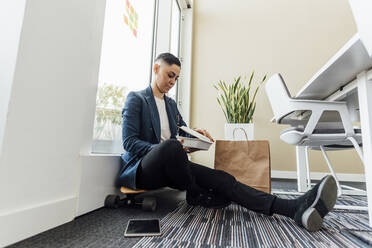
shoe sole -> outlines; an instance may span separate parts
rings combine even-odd
[[[322,227],[323,219],[317,209],[317,205],[320,204],[320,199],[328,211],[327,213],[332,210],[336,202],[337,198],[337,185],[335,179],[331,176],[327,176],[319,186],[316,198],[311,206],[306,210],[304,212],[301,219],[303,225],[307,230],[312,232],[318,230]]]

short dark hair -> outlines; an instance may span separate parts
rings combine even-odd
[[[159,61],[163,61],[170,65],[176,64],[177,66],[181,67],[181,63],[179,59],[177,57],[170,53],[162,53],[158,55],[155,60],[155,63]]]

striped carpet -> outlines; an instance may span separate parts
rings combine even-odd
[[[368,215],[366,211],[339,210],[335,210],[331,212],[325,217],[323,227],[320,231],[311,233],[300,227],[292,220],[289,218],[277,215],[271,216],[267,216],[250,211],[233,203],[228,207],[217,210],[200,207],[193,207],[189,206],[184,202],[182,202],[176,210],[164,217],[161,221],[163,235],[159,237],[146,237],[141,239],[134,247],[214,247],[264,247],[328,247],[369,247],[366,242],[359,238],[356,238],[355,233],[361,233],[367,240],[372,238],[372,229],[368,225]],[[366,204],[366,197],[362,196],[353,197],[349,196],[345,196],[340,198],[337,204],[355,205]],[[280,195],[280,197],[292,198],[296,196],[284,195]]]

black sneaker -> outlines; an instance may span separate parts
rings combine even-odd
[[[219,194],[218,194],[211,189],[207,190],[201,189],[196,195],[192,195],[188,190],[186,193],[186,200],[189,205],[196,206],[203,206],[203,207],[216,209],[223,208],[229,205],[230,205],[231,201],[228,199]]]
[[[333,176],[330,175],[325,177],[316,185],[313,188],[297,199],[298,205],[294,218],[297,224],[304,227],[309,231],[313,232],[319,230],[322,226],[323,218],[328,212],[332,210],[335,204],[337,197],[337,185],[335,180]]]

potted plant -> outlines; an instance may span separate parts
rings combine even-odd
[[[218,92],[221,92],[217,98],[217,100],[223,111],[227,122],[225,125],[225,140],[231,140],[250,140],[254,140],[254,130],[253,117],[256,107],[256,103],[255,101],[257,92],[262,84],[266,79],[266,74],[253,92],[252,85],[254,74],[254,70],[251,74],[247,86],[241,76],[234,78],[234,82],[231,84],[227,84],[221,80],[214,86]]]
[[[127,89],[126,87],[109,84],[105,83],[98,88],[96,104],[96,112],[94,129],[93,142],[93,151],[101,153],[122,153],[123,149],[120,144],[121,144],[121,132],[122,118],[121,114],[126,98]]]

